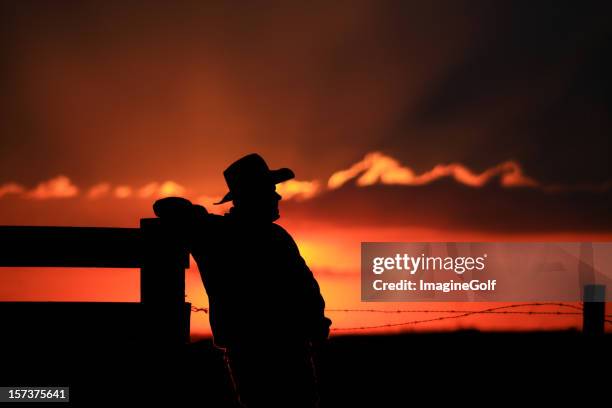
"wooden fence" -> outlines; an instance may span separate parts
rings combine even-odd
[[[189,267],[189,254],[181,245],[171,225],[166,225],[159,219],[141,219],[140,228],[0,226],[0,267],[80,267],[103,268],[140,268],[140,302],[0,302],[0,320],[2,324],[2,340],[20,342],[26,339],[55,340],[64,342],[83,341],[147,342],[172,347],[189,342],[190,304],[185,302],[185,269]],[[80,290],[66,285],[72,290]]]

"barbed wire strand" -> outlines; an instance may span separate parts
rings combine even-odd
[[[191,306],[191,311],[194,312],[202,312],[206,314],[208,314],[209,310],[208,308],[199,307],[193,306]]]
[[[399,314],[400,313],[419,313],[423,312],[428,313],[463,313],[474,312],[474,310],[435,309],[397,309],[393,310],[389,309],[333,309],[326,308],[326,312],[354,312],[377,313]],[[486,309],[492,311],[512,308],[538,306],[553,306],[571,308],[576,310],[583,311],[582,307],[566,303],[544,302],[536,302],[532,303],[527,303],[507,305]]]
[[[500,309],[505,308],[527,306],[549,306],[553,304],[549,303],[541,303],[539,304],[520,304],[504,306],[475,311],[467,311],[454,316],[443,316],[434,318],[414,320],[405,322],[384,324],[380,325],[339,328],[332,328],[333,331],[352,331],[385,328],[403,326],[431,322],[446,320],[457,319],[473,315],[482,314],[486,314],[496,312]],[[543,312],[531,311],[523,312],[509,311],[505,314],[520,314],[537,315],[541,314],[564,315],[572,314],[573,315],[581,314],[583,313],[573,313],[557,311],[558,312]],[[583,310],[577,306],[564,304],[564,306],[576,309]],[[608,319],[603,319],[607,323],[612,324],[612,320]]]
[[[435,318],[421,319],[397,323],[390,323],[379,325],[338,328],[331,328],[332,331],[351,331],[386,328],[410,325],[431,322],[461,318],[473,315],[484,314],[547,315],[570,315],[574,316],[578,315],[582,315],[583,308],[578,306],[564,303],[545,302],[547,303],[536,303],[516,304],[494,307],[481,310],[429,309],[399,309],[395,310],[375,309],[326,309],[327,312],[370,313],[385,313],[390,314],[413,313],[455,313],[458,315],[452,316],[440,316]],[[570,308],[581,312],[547,311],[510,311],[502,309],[512,309],[522,307],[541,307],[543,306],[553,306]],[[209,313],[209,309],[201,307],[192,306],[191,311],[198,312]],[[612,325],[612,319],[603,319],[607,323]],[[606,318],[612,317],[612,315],[605,315]]]

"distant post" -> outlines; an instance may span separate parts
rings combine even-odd
[[[604,333],[605,315],[605,293],[606,289],[605,285],[590,284],[584,286],[583,309],[583,333],[590,335],[601,335]]]
[[[189,330],[190,304],[185,303],[185,268],[189,268],[189,254],[180,241],[180,231],[176,231],[172,225],[165,224],[161,219],[141,219],[142,245],[143,261],[141,269],[141,299],[146,311],[147,334],[153,341],[173,345],[183,344],[189,341]]]

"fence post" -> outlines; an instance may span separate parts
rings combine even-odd
[[[590,335],[600,335],[604,333],[605,315],[605,285],[590,284],[584,286],[583,309],[583,333]]]
[[[189,339],[189,324],[190,304],[185,303],[185,268],[189,268],[189,254],[180,241],[180,233],[170,225],[165,224],[159,219],[141,219],[141,228],[143,240],[143,261],[141,269],[141,301],[145,307],[147,334],[152,341],[172,345],[185,344]]]

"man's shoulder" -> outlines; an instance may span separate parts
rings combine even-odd
[[[289,243],[297,248],[297,246],[293,238],[287,230],[281,226],[275,223],[272,223],[272,230],[273,234],[281,240],[285,241],[285,242]]]
[[[214,223],[221,223],[226,222],[226,217],[222,215],[214,214],[209,213],[208,215],[207,213],[207,221]]]
[[[291,236],[281,225],[274,223],[272,223],[271,226],[273,232],[280,235],[291,237]]]

